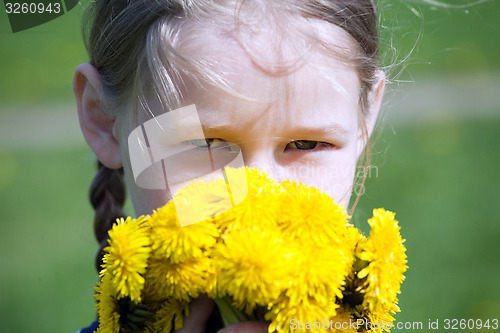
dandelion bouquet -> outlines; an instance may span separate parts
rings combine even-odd
[[[100,325],[97,332],[168,332],[182,327],[184,317],[189,315],[189,302],[202,295],[207,295],[216,302],[226,325],[247,319],[270,321],[269,332],[351,332],[364,331],[379,332],[390,329],[394,313],[398,311],[397,298],[406,268],[405,248],[393,213],[382,209],[375,209],[369,222],[371,229],[369,237],[364,236],[348,222],[350,218],[343,207],[336,205],[330,197],[316,189],[293,182],[276,182],[269,179],[266,174],[255,169],[242,168],[225,170],[226,179],[207,182],[195,182],[179,191],[173,200],[149,216],[121,219],[112,228],[96,293]],[[181,226],[179,215],[201,222]],[[228,192],[231,209],[227,207]],[[227,179],[233,180],[229,189]]]

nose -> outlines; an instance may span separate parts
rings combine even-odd
[[[257,168],[267,173],[271,179],[279,181],[285,180],[285,170],[283,166],[279,160],[279,153],[275,151],[270,147],[266,148],[260,147],[257,149],[250,147],[242,147],[242,154],[245,167],[253,168]]]

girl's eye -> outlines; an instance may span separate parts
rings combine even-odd
[[[289,149],[309,150],[315,149],[316,148],[322,144],[322,143],[317,141],[301,140],[297,140],[287,144],[286,148]]]
[[[210,138],[206,139],[198,139],[190,140],[189,142],[193,145],[200,148],[223,148],[228,146],[228,142],[225,141],[220,139],[213,138]]]

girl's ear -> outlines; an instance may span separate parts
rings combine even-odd
[[[94,66],[85,63],[78,66],[75,72],[73,80],[73,88],[76,100],[80,126],[84,136],[87,142],[99,160],[107,167],[113,169],[119,169],[122,165],[121,152],[119,142],[113,133],[113,129],[116,119],[103,108],[103,101],[104,95],[101,77],[97,70]]]
[[[382,70],[378,70],[375,75],[376,81],[368,95],[368,106],[369,106],[367,114],[364,120],[366,130],[365,134],[361,129],[359,136],[358,158],[365,147],[374,129],[378,116],[381,106],[385,88],[385,84],[386,78],[384,73]]]

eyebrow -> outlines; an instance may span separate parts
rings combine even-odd
[[[302,135],[326,135],[345,136],[349,134],[349,131],[339,124],[332,124],[324,126],[318,127],[298,126],[291,128],[291,131],[298,133]]]
[[[287,138],[291,140],[309,140],[320,141],[324,139],[328,139],[335,140],[340,143],[345,143],[348,139],[350,132],[345,128],[339,124],[328,124],[328,125],[316,127],[317,126],[307,126],[301,125],[288,127],[282,130],[280,137]],[[232,125],[203,124],[203,131],[207,138],[220,138],[226,140],[238,140],[240,131],[236,131]]]
[[[300,125],[298,126],[292,126],[285,130],[292,132],[297,132],[301,134],[309,135],[332,135],[330,134],[343,136],[349,134],[349,131],[339,124],[329,124],[331,125],[319,126],[321,127],[307,126]],[[228,125],[202,124],[203,129],[204,131],[223,132],[229,132],[234,131],[233,125]]]

